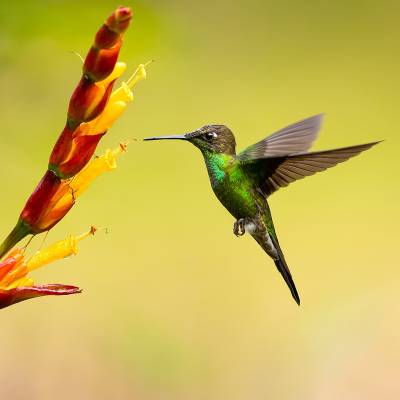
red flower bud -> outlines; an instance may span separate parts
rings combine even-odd
[[[22,220],[31,227],[31,233],[38,233],[44,231],[36,229],[43,213],[49,208],[54,196],[62,184],[60,179],[51,171],[47,171],[26,203],[21,213],[20,218]]]
[[[119,40],[120,34],[117,32],[112,31],[108,26],[104,24],[99,30],[96,35],[94,45],[95,43],[95,47],[100,48],[109,48],[115,45],[115,43]]]
[[[85,62],[83,68],[83,73],[90,79],[94,81],[100,81],[106,78],[113,70],[119,55],[119,51],[123,43],[119,40],[113,47],[104,49],[100,48],[91,47],[86,57]]]
[[[122,33],[128,28],[131,19],[133,15],[131,9],[127,7],[120,6],[112,13],[104,24],[109,27],[113,32]]]
[[[111,15],[99,30],[96,35],[94,44],[89,51],[86,57],[83,68],[83,72],[91,81],[99,81],[105,79],[113,70],[118,57],[119,51],[122,44],[122,35],[128,27],[133,14],[130,9],[126,7],[119,7]]]
[[[72,95],[69,105],[68,114],[68,127],[73,128],[83,122],[87,122],[95,118],[103,111],[111,93],[114,81],[110,82],[105,88],[104,85],[97,85],[90,80],[84,75]]]
[[[69,211],[75,203],[73,196],[72,195],[68,197],[68,202],[61,206],[54,208],[52,207],[48,209],[45,215],[39,220],[34,228],[35,229],[35,233],[39,233],[43,232],[48,231],[54,227]],[[60,200],[62,196],[57,198]]]
[[[37,234],[49,230],[65,216],[74,204],[73,193],[69,194],[69,201],[65,203],[62,207],[56,207],[58,202],[69,192],[71,192],[67,181],[62,180],[52,171],[48,170],[31,195],[21,212],[19,221],[15,229],[21,224],[24,227],[29,227],[29,231],[25,234]],[[18,232],[22,229],[18,227]]]
[[[55,146],[50,157],[49,162],[48,169],[52,171],[55,175],[61,179],[67,179],[71,178],[84,168],[93,156],[97,146],[104,133],[93,135],[80,135],[80,128],[78,127],[73,133],[67,128],[64,129]]]
[[[73,130],[66,126],[61,134],[58,139],[53,149],[49,159],[49,164],[56,167],[67,159],[71,151],[73,144]],[[52,169],[54,168],[49,168]]]
[[[66,179],[74,176],[85,167],[92,157],[100,140],[104,134],[103,132],[102,134],[94,135],[79,136],[74,139],[74,148],[69,157],[65,162],[58,165],[56,170],[57,175],[63,179]],[[52,170],[56,166],[52,165],[48,168]]]

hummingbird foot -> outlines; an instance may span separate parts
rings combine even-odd
[[[246,232],[246,224],[250,223],[249,222],[246,218],[241,218],[234,222],[233,229],[233,233],[238,237],[243,236]]]

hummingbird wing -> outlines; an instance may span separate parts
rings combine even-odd
[[[256,185],[262,192],[267,197],[281,187],[286,187],[292,182],[325,170],[349,159],[372,147],[380,142],[374,142],[365,144],[342,148],[331,150],[314,152],[292,155],[273,157],[250,159],[241,162],[241,166],[254,181]]]
[[[321,126],[323,115],[319,114],[290,125],[282,129],[260,141],[250,146],[237,155],[237,158],[241,161],[245,161],[270,157],[285,156],[289,154],[302,153],[308,151],[311,147],[316,138]]]

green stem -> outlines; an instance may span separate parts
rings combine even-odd
[[[21,240],[29,234],[31,233],[31,229],[29,225],[22,220],[20,219],[14,228],[3,242],[0,247],[0,259],[11,249]]]

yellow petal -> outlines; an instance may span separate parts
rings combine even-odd
[[[125,110],[127,106],[125,101],[111,101],[106,107],[104,111],[91,127],[93,134],[104,132],[109,129]]]
[[[20,287],[28,287],[33,286],[34,282],[33,279],[25,277],[16,280],[6,287],[6,290],[15,289],[13,288]]]
[[[144,64],[140,64],[132,75],[127,82],[123,82],[120,87],[113,92],[110,97],[110,103],[120,101],[129,102],[133,101],[133,95],[131,90],[140,80],[146,79],[147,75],[146,70]]]
[[[89,106],[86,109],[84,118],[86,119],[91,115],[93,111],[99,104],[103,98],[105,93],[105,87],[103,86],[98,86],[98,89],[94,97],[91,101]]]
[[[38,251],[28,260],[27,265],[28,270],[31,271],[38,268],[55,261],[72,256],[77,254],[78,250],[78,242],[83,239],[89,236],[94,234],[96,230],[93,226],[88,232],[79,236],[75,236],[69,235],[66,239],[58,241],[43,250]]]
[[[129,102],[133,101],[133,96],[132,92],[130,88],[126,82],[122,82],[121,87],[117,89],[111,94],[110,98],[110,102],[119,102],[117,101]]]
[[[114,69],[110,75],[103,80],[96,83],[96,85],[106,87],[109,83],[118,78],[124,73],[127,67],[126,63],[118,61],[115,65]]]
[[[145,67],[151,62],[144,64],[140,64],[136,70],[127,82],[128,87],[131,89],[140,81],[147,78],[147,73]]]
[[[125,144],[121,144],[117,149],[113,150],[108,149],[105,154],[90,161],[88,165],[81,171],[75,176],[69,184],[73,192],[75,200],[84,190],[86,190],[90,183],[101,174],[108,171],[115,169],[117,165],[116,161],[116,157],[120,154],[125,150],[126,146]]]
[[[79,130],[79,135],[94,135],[102,133],[109,129],[125,110],[127,106],[127,103],[133,101],[134,98],[131,89],[141,80],[145,79],[147,74],[145,68],[147,64],[140,64],[127,82],[123,82],[120,88],[116,89],[111,95],[107,105],[101,114],[94,119],[86,123],[81,123]],[[113,77],[114,71],[109,77],[96,84],[102,84],[112,77]],[[122,70],[126,68],[126,63],[120,63],[125,66],[119,68]],[[117,73],[121,73],[119,69]]]
[[[2,279],[0,283],[0,288],[4,289],[10,285],[15,281],[21,278],[25,277],[28,272],[27,266],[24,261],[23,263],[20,263],[6,274]]]
[[[106,90],[109,84],[114,80],[121,76],[125,71],[127,67],[126,63],[122,62],[117,62],[111,74],[106,78],[102,81],[96,82],[95,84],[99,89],[96,94],[95,98],[93,98],[90,105],[85,112],[85,117],[91,115],[93,111],[98,105],[103,98]]]
[[[127,106],[125,101],[114,101],[108,103],[103,112],[96,118],[89,122],[85,123],[81,123],[79,129],[79,136],[88,135],[96,135],[104,132],[110,128],[118,117],[123,113]],[[129,97],[133,101],[133,96],[129,89],[127,94],[121,93],[121,97]]]
[[[28,261],[27,264],[29,271],[33,270],[57,260],[65,258],[75,254],[77,254],[77,242],[74,236],[70,235],[69,237],[63,240],[54,243],[45,249],[37,251]]]

